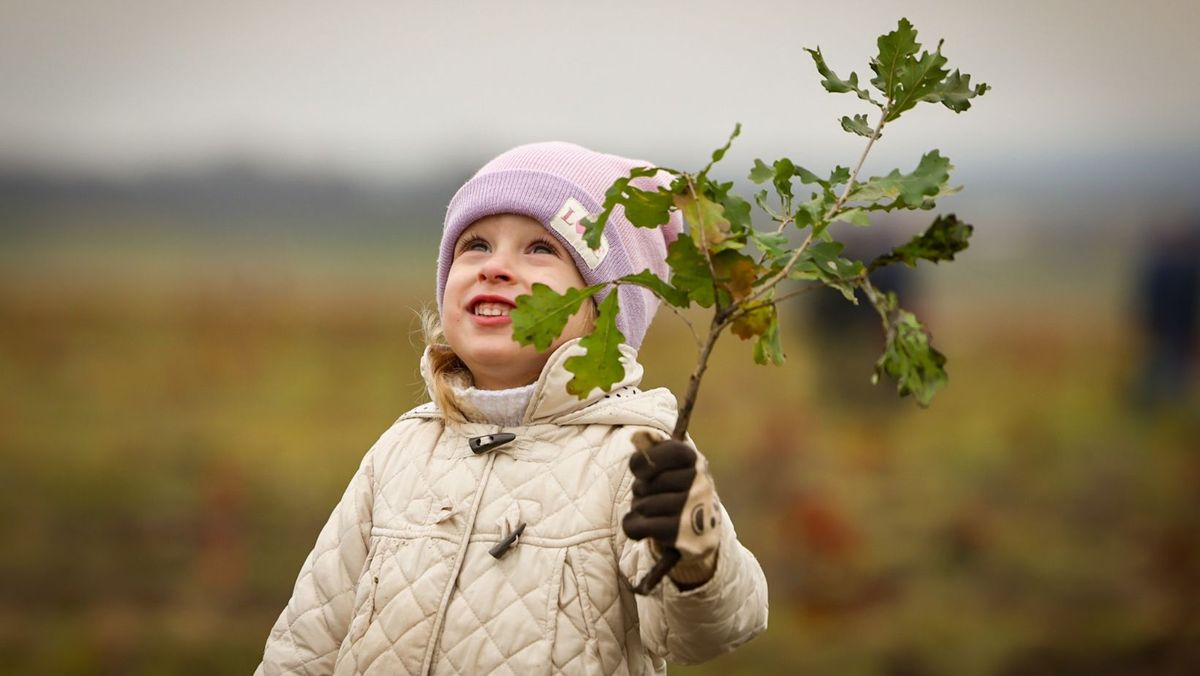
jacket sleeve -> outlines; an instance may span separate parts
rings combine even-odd
[[[738,540],[728,513],[722,504],[722,533],[713,577],[701,586],[682,592],[667,575],[649,595],[635,597],[643,645],[651,652],[671,662],[685,665],[699,663],[733,650],[766,630],[768,614],[767,587],[765,577],[757,560]],[[629,474],[621,483],[616,514],[616,542],[621,573],[634,586],[656,562],[647,540],[635,541],[626,537],[620,526],[621,519],[630,508],[633,476]]]
[[[263,660],[254,674],[265,676],[288,674],[331,674],[342,641],[347,633],[353,610],[355,587],[366,560],[372,521],[373,493],[373,459],[375,447],[367,454],[320,533],[314,546],[302,566],[290,599],[272,629],[266,643]]]

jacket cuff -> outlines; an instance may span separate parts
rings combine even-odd
[[[716,550],[710,551],[701,556],[684,556],[668,571],[667,576],[678,585],[682,592],[697,588],[708,581],[713,577],[717,567],[718,555],[721,549],[719,545]],[[658,561],[662,555],[661,545],[655,540],[649,538],[649,548],[654,560]]]
[[[713,576],[716,568],[719,548],[699,557],[684,557],[668,572],[668,576],[676,583],[690,589],[697,587],[710,580]]]

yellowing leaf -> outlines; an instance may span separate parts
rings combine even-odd
[[[692,237],[698,247],[714,250],[729,237],[730,223],[724,214],[724,208],[719,204],[708,199],[702,195],[695,196],[675,194],[674,205],[681,210],[684,219],[689,226]]]
[[[754,283],[761,273],[761,269],[752,258],[736,251],[722,251],[713,257],[713,264],[720,287],[729,293],[733,301],[740,301],[752,293]]]
[[[785,355],[782,349],[779,331],[779,324],[777,315],[771,318],[766,330],[756,337],[752,356],[757,364],[764,365],[768,364],[781,365],[785,362]]]
[[[765,304],[751,310],[734,321],[731,326],[732,332],[744,341],[768,332],[771,326],[776,320],[777,315],[774,304]]]

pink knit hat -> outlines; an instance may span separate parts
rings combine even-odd
[[[484,216],[507,213],[525,215],[543,224],[568,250],[587,285],[609,281],[647,269],[666,280],[669,272],[665,261],[667,247],[682,231],[682,219],[676,210],[665,225],[655,228],[636,228],[625,217],[623,206],[616,207],[605,225],[601,247],[592,251],[583,240],[582,219],[599,214],[606,190],[615,180],[629,175],[630,169],[654,165],[648,162],[595,152],[574,144],[549,141],[515,147],[490,161],[459,189],[448,206],[438,260],[437,300],[440,313],[443,305],[443,296],[455,245],[462,231]],[[618,289],[620,309],[616,323],[630,346],[639,347],[659,303],[653,293],[641,287],[622,285]],[[633,179],[632,186],[650,191],[669,184],[670,177],[662,172],[658,176]],[[612,291],[610,286],[596,295],[599,302]]]

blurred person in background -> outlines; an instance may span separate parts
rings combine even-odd
[[[1174,405],[1186,405],[1192,400],[1200,334],[1200,223],[1194,216],[1188,221],[1162,231],[1154,239],[1139,268],[1137,283],[1137,318],[1143,341],[1140,371],[1135,393],[1136,404],[1144,410]]]

